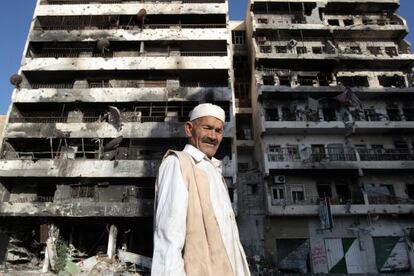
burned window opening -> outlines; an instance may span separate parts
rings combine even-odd
[[[395,75],[393,76],[388,76],[382,75],[384,76],[379,76],[378,79],[381,86],[385,87],[400,88],[404,88],[406,87],[405,80],[404,76]]]
[[[337,79],[338,83],[339,83],[346,87],[369,87],[369,83],[368,78],[367,76],[345,76],[341,77],[337,77]]]

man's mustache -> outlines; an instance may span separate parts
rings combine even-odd
[[[207,143],[211,144],[215,146],[219,143],[218,142],[216,139],[207,138],[203,138],[202,141],[203,143]]]

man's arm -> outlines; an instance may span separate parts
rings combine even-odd
[[[157,276],[185,276],[184,263],[182,254],[182,250],[185,242],[186,230],[186,222],[188,202],[188,193],[186,185],[184,184],[179,161],[176,156],[170,154],[162,163],[159,170],[156,191],[156,199],[157,205],[155,213],[154,246],[154,251],[152,263],[152,275]]]

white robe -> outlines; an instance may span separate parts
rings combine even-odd
[[[188,201],[188,191],[184,183],[178,158],[174,155],[170,155],[164,160],[159,169],[158,178],[156,189],[156,205],[154,239],[154,251],[152,263],[152,275],[157,276],[185,276],[184,262],[182,254],[182,250],[184,246],[186,233],[186,221]],[[209,181],[210,187],[210,197],[214,212],[217,219],[227,254],[230,260],[232,268],[236,276],[244,276],[250,275],[244,251],[240,242],[238,230],[234,214],[228,193],[227,187],[223,180],[221,166],[221,162],[214,158],[210,160],[207,156],[192,145],[186,145],[183,151],[188,153],[194,158],[197,167],[205,171]],[[220,275],[219,271],[216,275]]]

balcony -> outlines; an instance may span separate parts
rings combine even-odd
[[[333,216],[344,216],[365,215],[369,214],[373,215],[380,214],[411,214],[414,207],[414,201],[410,200],[400,200],[389,203],[384,202],[380,203],[370,202],[360,204],[351,202],[342,203],[338,203],[335,199],[331,199],[331,211]],[[268,204],[268,214],[271,216],[319,216],[319,206],[320,198],[307,198],[301,201],[281,200],[277,203],[273,202]]]
[[[35,216],[44,217],[153,217],[153,200],[148,199],[135,202],[119,202],[115,203],[107,202],[77,202],[67,203],[45,202],[0,202],[0,215],[5,216],[21,216],[22,214],[27,217],[37,217]]]
[[[104,178],[117,177],[156,177],[161,160],[116,160],[112,161],[108,160],[80,159],[50,159],[25,160],[0,160],[0,177],[55,177],[100,177]],[[233,163],[231,160],[223,166],[223,176],[231,178],[234,176]]]
[[[316,169],[339,170],[367,169],[378,170],[408,170],[414,168],[414,155],[409,149],[381,149],[383,150],[371,149],[356,150],[350,149],[333,149],[326,152],[320,149],[315,150],[308,147],[300,150],[296,147],[277,147],[266,153],[265,165],[267,174],[272,170],[312,170]]]

